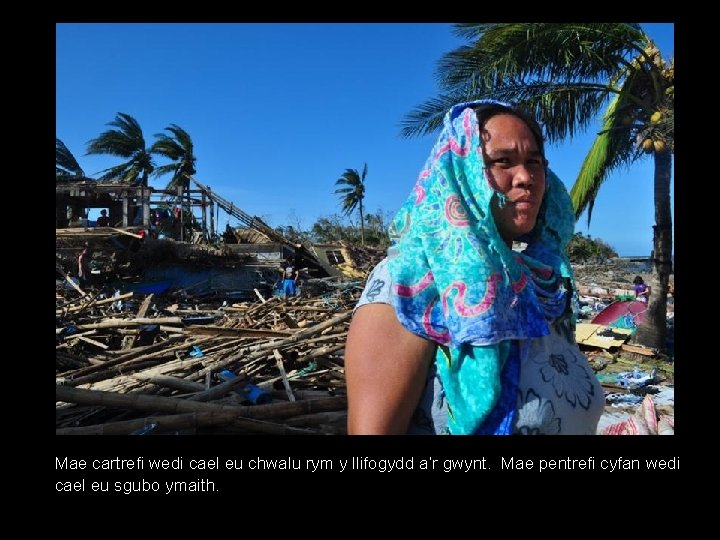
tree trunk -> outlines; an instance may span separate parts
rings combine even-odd
[[[364,245],[364,216],[362,199],[361,198],[359,204],[359,208],[361,223],[361,245]]]
[[[667,151],[654,153],[655,166],[654,189],[655,215],[656,223],[653,228],[653,254],[651,261],[653,268],[652,277],[650,281],[651,291],[649,304],[643,323],[639,326],[634,341],[642,345],[656,349],[662,352],[666,351],[666,316],[668,283],[670,274],[673,270],[672,257],[672,220],[670,203],[671,154]]]

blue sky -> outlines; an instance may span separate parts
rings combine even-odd
[[[368,163],[366,211],[394,213],[408,196],[436,137],[405,139],[398,136],[403,115],[437,93],[434,74],[440,56],[462,44],[446,23],[400,23],[104,24],[57,24],[56,29],[56,132],[90,176],[121,161],[110,156],[85,156],[87,142],[105,130],[119,111],[132,115],[142,126],[148,146],[156,139],[152,136],[174,122],[190,133],[198,160],[196,178],[252,215],[260,216],[272,226],[291,225],[309,228],[317,218],[341,212],[334,181],[348,168],[361,170]],[[622,255],[647,255],[651,251],[654,216],[652,192],[653,160],[645,159],[609,178],[597,199],[589,231],[583,216],[575,229],[606,241]],[[570,188],[597,129],[592,127],[587,133],[546,149],[551,167]],[[643,24],[666,58],[674,56],[674,24]],[[220,227],[237,222],[220,212]],[[163,187],[169,177],[151,180],[154,187]]]

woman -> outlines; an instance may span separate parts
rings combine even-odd
[[[647,303],[649,299],[649,297],[651,290],[649,286],[645,284],[643,278],[638,275],[633,280],[635,296],[636,300]]]
[[[573,288],[572,270],[564,252],[574,228],[574,215],[567,191],[560,180],[547,169],[541,130],[536,122],[508,104],[486,100],[455,105],[445,117],[443,130],[413,190],[393,222],[393,246],[369,278],[350,327],[345,355],[348,392],[348,432],[352,434],[507,434],[511,433],[594,434],[605,401],[601,387],[574,341]],[[522,254],[512,250],[513,240],[528,243]]]
[[[279,270],[282,277],[281,290],[285,299],[297,295],[297,281],[299,277],[299,272],[295,266],[291,257],[288,257],[285,261],[283,266]]]

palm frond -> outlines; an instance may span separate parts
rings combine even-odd
[[[618,94],[611,100],[603,119],[603,128],[597,135],[581,167],[577,178],[570,192],[570,196],[575,210],[576,220],[587,208],[588,212],[588,226],[590,225],[593,206],[599,190],[611,171],[619,165],[619,147],[624,145],[623,141],[629,140],[629,128],[623,128],[622,115],[618,114],[618,110],[622,110],[622,94]]]
[[[85,173],[70,150],[66,146],[61,139],[56,137],[56,176],[65,177],[85,177]]]
[[[460,47],[441,60],[438,76],[442,86],[446,90],[459,82],[467,81],[468,68],[489,87],[504,85],[508,81],[519,83],[536,79],[555,80],[567,82],[582,80],[605,80],[618,69],[618,64],[623,57],[642,49],[645,34],[636,26],[622,23],[486,23],[474,25],[460,25],[457,30],[474,40],[473,47]]]
[[[154,171],[153,176],[158,177],[167,174],[173,174],[171,179],[166,186],[166,189],[174,189],[178,186],[186,186],[190,183],[183,173],[191,175],[196,174],[195,163],[194,146],[191,137],[186,131],[176,124],[171,124],[164,129],[173,135],[171,136],[162,133],[154,134],[157,140],[150,149],[150,153],[166,157],[174,162],[160,167]]]
[[[444,116],[451,107],[457,103],[472,99],[478,99],[474,96],[468,96],[467,92],[458,91],[452,94],[445,94],[430,99],[416,107],[416,109],[405,115],[400,124],[401,130],[400,135],[406,138],[430,134],[439,131],[442,126]]]
[[[145,183],[149,174],[153,172],[154,166],[151,155],[145,147],[145,140],[139,123],[131,116],[125,113],[117,113],[115,119],[107,124],[115,128],[107,130],[88,142],[87,154],[106,154],[126,158],[126,162],[114,167],[105,170],[102,179],[127,182],[138,180]]]
[[[611,100],[603,116],[603,125],[585,159],[570,193],[577,220],[587,208],[588,214],[588,226],[590,225],[594,203],[601,186],[610,173],[622,166],[627,166],[644,155],[640,143],[647,137],[648,132],[655,133],[657,124],[652,124],[645,109],[637,104],[636,97],[643,94],[639,91],[640,85],[647,83],[641,70],[626,77],[620,90]]]
[[[131,162],[127,162],[101,171],[100,180],[106,181],[126,183],[136,183],[140,176],[140,171],[138,167]]]
[[[444,115],[451,106],[459,102],[483,98],[493,98],[520,104],[533,111],[546,126],[548,137],[551,141],[574,135],[579,130],[584,130],[606,102],[610,89],[606,81],[616,76],[628,62],[626,58],[642,51],[646,38],[638,24],[577,23],[473,23],[456,25],[455,32],[473,42],[447,53],[440,61],[437,76],[441,91],[440,95],[422,104],[403,119],[401,134],[406,137],[428,134],[440,129]]]
[[[335,184],[340,187],[335,190],[335,194],[341,195],[341,203],[343,212],[346,216],[354,211],[358,207],[362,209],[362,204],[365,194],[365,178],[367,174],[367,164],[364,164],[362,175],[355,169],[346,169],[342,176],[336,180]]]
[[[177,165],[173,163],[163,165],[155,168],[152,174],[155,177],[164,176],[162,175],[171,174],[175,175],[177,172]]]

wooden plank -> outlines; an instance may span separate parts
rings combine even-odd
[[[642,355],[652,357],[656,356],[656,351],[653,349],[637,345],[622,344],[621,348],[622,350]]]
[[[95,340],[89,338],[84,336],[79,336],[78,339],[86,342],[91,344],[104,350],[108,350],[108,346]]]
[[[135,373],[129,376],[139,380],[150,382],[157,385],[166,387],[185,392],[200,392],[205,390],[205,386],[203,384],[176,377],[165,375],[157,375],[142,373]]]
[[[613,328],[603,325],[588,323],[578,323],[576,327],[575,337],[578,344],[606,349],[621,346],[630,336],[632,330],[626,329]],[[609,335],[601,335],[601,333],[606,333]]]
[[[312,431],[279,424],[242,418],[237,413],[230,411],[209,411],[205,412],[196,412],[173,415],[154,416],[133,420],[114,422],[91,426],[60,428],[56,430],[56,435],[128,435],[148,425],[156,424],[158,432],[174,431],[180,429],[225,425],[232,425],[248,432],[255,432],[276,435],[285,435],[298,434],[302,435],[317,434]],[[312,418],[322,412],[315,415],[303,415],[303,417]],[[305,425],[311,425],[311,421],[305,421]]]
[[[144,325],[149,324],[182,325],[182,319],[179,317],[164,317],[160,318],[146,318],[124,319],[107,319],[96,323],[80,325],[76,325],[78,329],[109,328],[119,328],[123,327]]]
[[[284,366],[282,356],[278,350],[279,349],[273,349],[273,353],[275,357],[277,366],[281,376],[283,384],[289,400],[291,402],[295,401],[295,396],[294,396],[287,377]]]
[[[56,402],[61,402],[138,410],[175,413],[209,411],[234,411],[241,417],[267,420],[292,417],[301,414],[311,414],[317,412],[344,410],[347,406],[347,400],[345,396],[339,396],[306,401],[282,402],[264,405],[248,406],[221,405],[196,401],[183,400],[175,398],[137,394],[127,395],[113,392],[90,390],[61,385],[56,385]]]
[[[149,294],[145,299],[139,309],[137,314],[137,318],[144,318],[148,310],[154,294]],[[137,339],[137,336],[132,336],[123,344],[122,350],[127,350],[132,349]]]
[[[116,232],[120,234],[127,235],[135,238],[142,239],[144,238],[144,236],[120,229],[111,227],[109,227],[109,229]]]
[[[200,326],[191,326],[185,329],[186,333],[192,335],[224,336],[236,338],[241,337],[286,337],[293,336],[296,332],[281,330],[273,330],[242,328],[231,328],[206,325]]]
[[[135,293],[131,292],[114,297],[107,298],[100,300],[93,299],[88,303],[80,305],[71,305],[67,309],[67,311],[72,312],[76,311],[83,310],[89,307],[113,303],[118,300],[120,300],[132,297]],[[60,313],[60,310],[56,310],[56,313]]]

